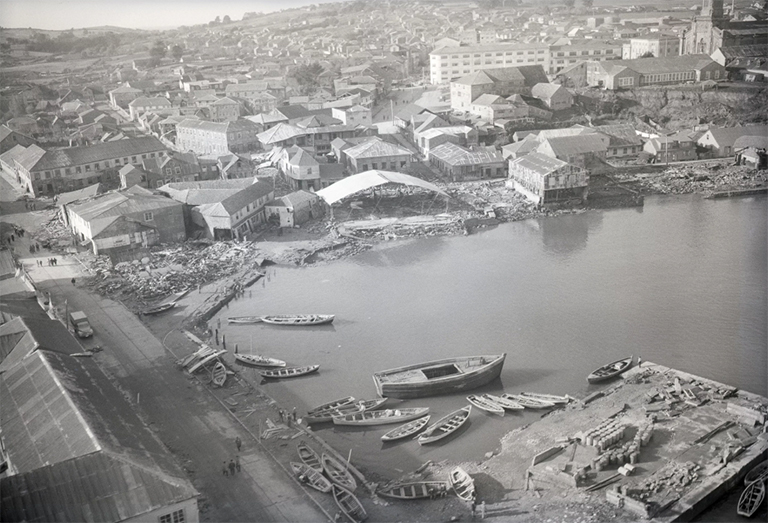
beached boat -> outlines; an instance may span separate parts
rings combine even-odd
[[[549,408],[553,407],[554,403],[549,402],[521,395],[516,395],[505,393],[501,395],[502,398],[510,400],[516,402],[526,408],[534,409]]]
[[[428,407],[420,408],[409,408],[378,410],[366,410],[362,412],[333,417],[333,423],[337,425],[352,425],[369,426],[403,422],[422,417],[430,412]]]
[[[152,315],[164,312],[176,306],[176,302],[169,302],[161,304],[155,306],[144,309],[142,312],[143,315]]]
[[[524,406],[515,401],[509,399],[494,395],[490,394],[483,394],[482,396],[496,403],[503,408],[509,410],[523,410]]]
[[[373,377],[378,393],[382,396],[400,398],[415,398],[472,389],[482,386],[497,378],[500,374],[503,366],[506,354],[499,355],[472,356],[444,359],[400,367],[375,373]]]
[[[464,501],[473,501],[475,498],[475,490],[474,481],[470,475],[460,467],[453,468],[449,475],[449,481],[457,496]]]
[[[629,369],[632,365],[633,360],[633,356],[616,361],[598,368],[587,376],[587,382],[594,383],[607,380],[617,376]]]
[[[300,482],[306,484],[320,492],[327,493],[331,491],[332,483],[319,471],[310,467],[303,463],[290,462],[290,465],[294,473],[298,478]]]
[[[227,370],[225,366],[220,362],[216,362],[211,372],[212,380],[213,384],[222,387],[225,383],[227,376]]]
[[[228,351],[225,350],[215,350],[211,352],[206,352],[206,355],[196,361],[188,366],[187,369],[190,374],[195,372],[206,364],[222,355]]]
[[[309,467],[317,471],[322,473],[323,468],[320,455],[311,447],[306,442],[302,441],[297,446],[299,456],[302,462]]]
[[[469,418],[471,410],[471,404],[445,416],[430,426],[419,436],[417,441],[421,445],[432,443],[448,436],[460,428]]]
[[[431,498],[444,495],[447,491],[449,484],[443,481],[413,481],[415,482],[396,483],[385,486],[376,491],[378,495],[397,499],[410,500],[414,499]]]
[[[341,398],[319,405],[308,410],[307,414],[312,414],[316,413],[320,411],[326,410],[355,402],[355,398],[351,396],[346,396],[348,397]]]
[[[360,502],[352,492],[344,488],[334,484],[332,487],[332,494],[337,505],[352,523],[359,523],[363,521],[367,518],[367,513]]]
[[[357,484],[354,478],[348,470],[348,466],[328,454],[323,453],[321,459],[323,469],[327,477],[335,484],[350,490],[353,491],[357,488]]]
[[[737,514],[746,517],[752,517],[762,504],[765,498],[765,491],[766,489],[764,481],[752,481],[745,489],[741,495],[737,507]]]
[[[401,439],[412,435],[418,432],[428,424],[430,416],[428,415],[421,418],[411,421],[388,432],[381,436],[381,440],[386,442]]]
[[[745,486],[755,481],[760,480],[764,481],[768,480],[768,460],[767,460],[760,463],[754,467],[745,475],[744,482]]]
[[[559,396],[555,395],[538,393],[526,392],[521,392],[519,395],[552,403],[556,405],[561,404],[566,404],[572,399],[568,396]]]
[[[313,314],[298,314],[296,315],[279,315],[261,316],[261,322],[275,325],[298,326],[306,326],[327,324],[333,322],[335,315]]]
[[[259,355],[249,354],[240,354],[236,353],[234,356],[236,360],[242,363],[264,367],[286,367],[286,362],[278,359]]]
[[[308,365],[310,366],[283,368],[277,368],[279,369],[261,371],[260,373],[263,377],[275,379],[296,377],[312,373],[319,369],[319,365]]]
[[[480,409],[493,414],[504,416],[505,411],[503,407],[497,403],[491,400],[483,395],[470,395],[466,398],[471,404]]]
[[[303,419],[307,424],[330,422],[336,417],[359,413],[365,411],[365,407],[359,403],[350,403],[335,407],[331,407],[323,410],[317,411],[311,414],[307,414]]]
[[[388,400],[388,398],[375,398],[377,399],[362,400],[358,400],[356,403],[362,406],[364,411],[370,411],[378,409],[384,405]]]
[[[228,317],[227,319],[228,323],[239,324],[252,324],[261,322],[262,320],[260,316],[243,316],[241,317]]]

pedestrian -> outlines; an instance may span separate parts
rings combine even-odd
[[[224,476],[228,476],[228,473],[227,464],[225,460],[223,463],[223,474]]]
[[[224,334],[222,336],[222,346],[223,350],[226,350],[226,338]]]
[[[54,257],[54,265],[57,266],[58,262],[57,258]]]
[[[232,476],[234,476],[235,472],[236,464],[235,466],[234,460],[230,460],[228,467],[229,467],[229,471]]]
[[[219,329],[215,329],[215,344],[218,345],[219,345],[218,330]]]
[[[473,519],[475,518],[476,506],[476,501],[473,497],[471,505],[471,518]]]
[[[236,460],[235,464],[237,472],[239,472],[241,471],[241,467],[239,457],[239,455],[236,455]]]
[[[76,284],[76,280],[77,279],[73,278],[71,280],[72,285],[75,286]]]
[[[14,240],[15,239],[14,234],[11,234],[10,237],[10,242],[12,243]]]
[[[296,415],[297,410],[295,406],[294,406],[292,410],[292,415],[293,421],[296,421],[297,419],[297,413]]]
[[[480,509],[480,515],[481,519],[484,519],[485,517],[486,504],[484,500],[481,502]]]
[[[235,443],[238,451],[238,453],[241,449],[242,442],[239,436],[237,438],[236,436]]]
[[[217,321],[217,328],[220,329],[221,327],[221,321],[220,317]]]
[[[235,344],[234,353],[237,354],[238,354],[238,344]]]
[[[284,409],[279,409],[279,415],[281,422],[284,422],[285,420],[285,414],[283,410]]]
[[[198,284],[198,292],[200,295],[201,291],[201,284]]]

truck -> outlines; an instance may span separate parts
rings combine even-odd
[[[81,338],[87,338],[93,336],[93,331],[91,326],[85,313],[81,311],[74,311],[69,313],[69,321],[76,335]]]

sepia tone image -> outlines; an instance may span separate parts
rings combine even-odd
[[[135,523],[259,522],[410,522],[585,523],[766,521],[768,508],[768,2],[762,0],[221,0],[0,0],[0,522]]]

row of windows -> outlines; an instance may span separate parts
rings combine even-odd
[[[394,162],[390,162],[390,166],[389,168],[393,170],[397,168],[397,161],[392,161]],[[376,162],[372,162],[371,169],[375,170],[379,168],[379,164]],[[407,161],[400,161],[400,168],[405,168],[407,165]],[[365,171],[369,170],[368,167],[368,163],[364,163],[362,166],[362,170]],[[387,169],[387,162],[381,162],[381,169]]]
[[[527,55],[540,54],[545,54],[546,50],[544,49],[538,49],[540,50],[514,51],[510,51],[491,53],[477,53],[472,55],[468,54],[458,55],[433,56],[432,59],[437,61],[439,57],[440,61],[446,62],[450,59],[453,60],[457,60],[461,58],[467,58],[474,57],[474,58],[499,56],[511,56],[529,54]]]
[[[599,55],[603,54],[601,49],[597,49],[592,51],[591,55]],[[580,52],[576,51],[569,51],[567,56],[578,56]],[[582,50],[580,53],[581,56],[586,56],[590,55],[590,50]],[[610,55],[614,54],[614,49],[606,49],[604,54]],[[560,57],[566,56],[565,52],[556,52],[555,56]]]
[[[644,75],[642,78],[641,83],[653,83],[664,82],[681,81],[692,80],[695,78],[695,74],[692,70],[687,72],[666,73],[660,74],[656,74]]]
[[[95,162],[92,164],[88,164],[81,166],[70,167],[62,169],[49,170],[44,172],[45,179],[49,179],[53,177],[61,177],[62,174],[66,176],[74,174],[80,174],[84,172],[89,172],[98,170],[102,168],[102,164],[104,168],[110,168],[110,160],[106,160],[102,162]],[[130,163],[128,157],[122,158],[122,165],[126,165],[138,162],[138,155],[130,156]],[[157,153],[150,153],[141,155],[141,159],[154,158],[157,154],[157,157],[163,157],[165,153],[159,152]],[[114,166],[118,167],[121,166],[121,159],[117,158],[112,161]],[[35,179],[39,179],[40,174],[38,172]]]

